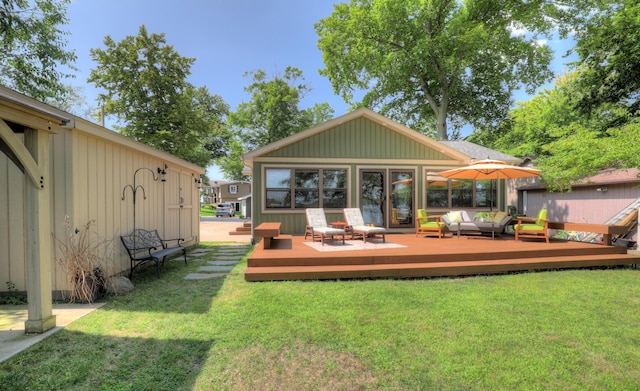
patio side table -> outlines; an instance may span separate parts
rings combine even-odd
[[[342,229],[345,231],[345,235],[347,234],[351,234],[351,239],[353,239],[353,233],[351,229],[351,226],[348,226],[346,222],[339,221],[329,222],[329,226],[333,228],[337,228]]]

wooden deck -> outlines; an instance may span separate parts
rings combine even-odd
[[[627,254],[626,247],[553,240],[548,244],[541,240],[521,240],[516,242],[512,236],[504,236],[493,240],[489,237],[447,237],[440,239],[433,237],[417,237],[413,234],[387,234],[387,242],[406,246],[401,248],[384,248],[372,250],[337,251],[319,251],[305,244],[304,236],[291,236],[277,241],[278,245],[266,250],[259,245],[250,256],[245,274],[246,281],[260,281],[363,278],[405,278],[491,274],[507,272],[609,266],[636,265],[640,262],[640,256]],[[341,241],[324,243],[334,249],[341,247]],[[373,243],[382,243],[373,239]],[[306,242],[312,242],[308,237]]]

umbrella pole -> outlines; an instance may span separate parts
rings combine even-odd
[[[494,180],[490,179],[490,211],[492,211],[493,197],[493,181]]]

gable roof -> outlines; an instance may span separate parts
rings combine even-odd
[[[242,158],[246,166],[253,168],[253,163],[254,159],[292,144],[326,131],[332,129],[341,124],[360,118],[366,118],[402,135],[450,157],[461,164],[467,164],[474,158],[469,155],[458,150],[444,143],[435,140],[403,125],[374,112],[366,108],[361,108],[356,110],[285,138],[244,154]]]

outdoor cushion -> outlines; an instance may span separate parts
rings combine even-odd
[[[311,227],[328,227],[325,214],[323,209],[319,208],[306,208],[307,222]]]
[[[547,210],[545,209],[541,209],[539,212],[536,222],[536,225],[544,225],[547,219]]]
[[[364,220],[360,211],[358,208],[345,208],[343,211],[347,224],[354,226],[363,226],[365,225]]]
[[[517,227],[519,227],[518,229],[522,231],[543,231],[544,227],[536,224],[522,224]]]

